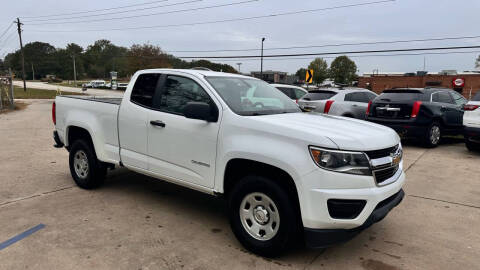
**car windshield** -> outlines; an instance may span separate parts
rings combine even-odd
[[[213,87],[232,110],[237,114],[244,116],[250,116],[276,114],[302,112],[295,103],[279,90],[265,82],[260,80],[236,77],[206,77],[206,79]]]

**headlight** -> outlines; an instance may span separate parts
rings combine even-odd
[[[334,150],[330,150],[314,147],[310,147],[309,149],[312,157],[314,161],[319,167],[324,169],[342,173],[361,175],[372,175],[370,164],[368,158],[365,153],[359,152],[355,152]]]

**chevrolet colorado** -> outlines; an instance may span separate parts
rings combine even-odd
[[[392,129],[375,124],[353,119],[313,113],[303,113],[293,101],[277,89],[258,79],[232,74],[198,70],[152,69],[135,73],[122,98],[109,98],[66,96],[58,96],[53,104],[52,115],[55,126],[54,139],[58,148],[65,146],[69,153],[70,172],[77,185],[88,190],[102,184],[108,168],[123,166],[134,171],[214,195],[222,195],[227,199],[231,226],[236,238],[248,249],[263,256],[274,256],[284,251],[300,238],[310,247],[326,247],[338,242],[345,241],[386,216],[388,212],[400,203],[404,196],[402,188],[405,181],[402,158],[402,147],[398,136]]]

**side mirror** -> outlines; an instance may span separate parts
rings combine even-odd
[[[208,122],[216,122],[218,118],[218,110],[215,105],[211,105],[207,103],[203,102],[188,102],[186,106],[184,108],[184,116],[187,118],[207,121]]]

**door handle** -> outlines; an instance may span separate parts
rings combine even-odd
[[[353,104],[352,107],[358,107],[358,105],[357,104]]]
[[[151,121],[150,122],[151,125],[160,127],[164,128],[166,125],[165,123],[159,120],[155,120],[154,122],[153,120]]]

